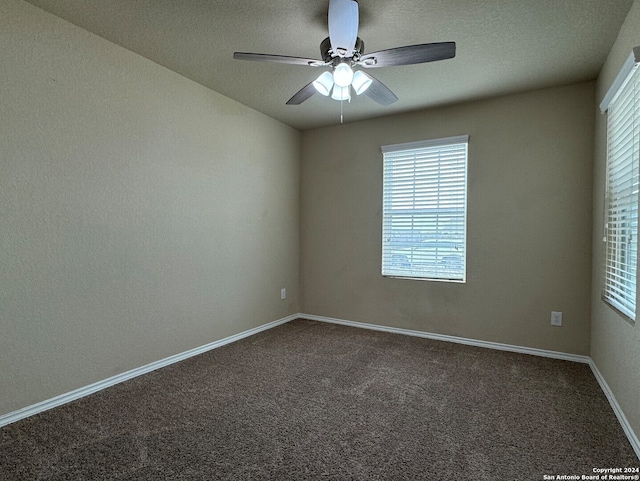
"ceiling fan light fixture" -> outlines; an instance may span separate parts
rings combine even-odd
[[[343,87],[336,84],[333,89],[331,97],[332,99],[340,101],[350,101],[351,99],[350,90],[350,86]]]
[[[409,45],[364,54],[364,42],[358,37],[359,19],[359,9],[358,0],[324,0],[329,2],[328,23],[329,36],[320,43],[321,60],[308,58],[269,54],[244,52],[233,52],[234,59],[317,67],[327,70],[314,81],[309,82],[291,97],[285,104],[290,105],[299,105],[307,100],[317,92],[324,96],[328,96],[341,102],[351,100],[351,86],[357,96],[363,93],[380,105],[388,106],[397,101],[398,97],[385,85],[362,69],[420,64],[453,58],[456,56],[456,42],[437,42]]]
[[[313,85],[317,91],[321,94],[325,96],[329,95],[334,84],[334,80],[331,72],[326,71],[320,75],[314,82],[313,80]]]
[[[351,83],[353,79],[354,75],[353,71],[350,66],[346,63],[341,63],[335,67],[333,74],[333,80],[338,87],[348,87]]]
[[[352,86],[356,95],[360,95],[368,89],[372,83],[372,79],[363,72],[361,71],[356,71],[353,76]]]

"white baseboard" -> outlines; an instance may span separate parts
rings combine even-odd
[[[295,314],[225,338],[151,363],[111,377],[52,398],[0,416],[0,427],[10,424],[17,421],[78,399],[125,381],[211,350],[272,328],[298,318],[300,314]]]
[[[432,333],[377,325],[307,314],[300,314],[300,318],[349,326],[417,337],[468,345],[492,349],[533,355],[538,356],[584,363],[589,363],[591,359],[587,356],[576,355],[560,352],[520,346],[492,342]]]
[[[146,365],[52,398],[0,416],[0,427],[78,399],[119,383],[239,340],[299,318],[354,327],[456,343],[486,348],[532,355],[589,364],[592,371],[611,406],[637,456],[640,460],[640,442],[605,380],[590,357],[534,348],[492,342],[378,325],[308,314],[298,313],[263,325]]]
[[[413,336],[474,346],[558,359],[588,364],[610,404],[620,424],[637,456],[640,460],[640,442],[609,387],[591,357],[564,353],[560,352],[491,342],[425,332],[377,325],[308,314],[299,314],[300,318],[355,327]]]
[[[630,442],[630,443],[640,461],[640,441],[628,421],[606,381],[600,372],[592,359],[590,359],[589,364],[593,373],[601,388],[608,400],[621,426]]]

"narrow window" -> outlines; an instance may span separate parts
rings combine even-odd
[[[639,160],[640,146],[640,72],[636,55],[640,54],[640,50],[636,47],[601,105],[601,109],[607,112],[607,169],[604,242],[606,243],[605,258],[603,299],[630,320],[635,320],[636,310],[636,300],[638,217]]]
[[[382,276],[459,282],[466,282],[466,227],[468,135],[449,138],[386,146],[382,147],[383,157],[383,215],[382,238]]]

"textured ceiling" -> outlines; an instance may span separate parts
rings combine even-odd
[[[367,52],[420,43],[454,41],[458,44],[455,59],[419,65],[376,69],[368,71],[394,91],[400,100],[389,107],[382,107],[365,96],[353,98],[351,103],[344,105],[345,122],[510,93],[595,79],[634,0],[360,0],[360,34]],[[35,5],[248,106],[301,130],[339,123],[340,103],[317,94],[300,106],[288,106],[284,103],[297,91],[320,74],[319,68],[233,60],[233,51],[241,51],[320,58],[319,44],[327,35],[327,0],[27,0]]]

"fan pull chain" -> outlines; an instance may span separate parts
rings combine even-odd
[[[340,119],[341,125],[343,122],[343,100],[340,100]]]

